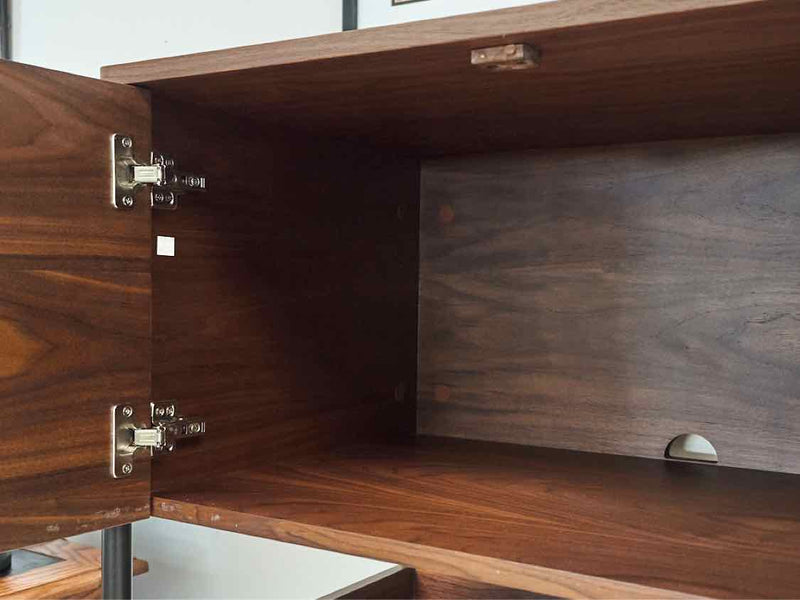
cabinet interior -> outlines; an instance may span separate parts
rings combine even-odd
[[[691,13],[520,32],[512,39],[491,33],[466,40],[258,65],[226,66],[225,56],[208,58],[206,72],[192,72],[181,59],[137,66],[111,68],[106,75],[152,89],[154,146],[208,177],[209,191],[184,199],[178,211],[153,213],[154,234],[176,237],[176,257],[153,259],[153,398],[177,400],[183,413],[206,417],[208,434],[153,464],[154,515],[411,564],[443,567],[458,558],[490,582],[495,562],[467,562],[466,555],[593,576],[681,592],[722,596],[791,595],[800,580],[800,433],[797,354],[800,343],[800,203],[800,5],[748,2]],[[543,54],[537,69],[495,73],[470,66],[469,50],[511,41],[535,44]],[[702,435],[716,447],[717,466],[664,459],[670,440],[685,433]],[[533,7],[496,13],[510,24]],[[521,586],[546,575],[516,572]]]

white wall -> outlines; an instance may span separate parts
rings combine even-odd
[[[13,60],[97,78],[101,66],[106,65],[329,33],[341,30],[341,0],[135,0],[129,3],[118,0],[11,0],[12,24],[12,52]],[[364,28],[522,5],[551,0],[429,0],[396,6],[391,6],[391,0],[359,0],[359,27]]]
[[[337,0],[132,0],[128,2],[120,0],[11,0],[12,32],[12,58],[17,61],[98,78],[101,65],[105,65],[323,34],[341,30],[341,3]]]
[[[334,32],[341,30],[341,0],[132,0],[11,0],[13,60],[97,78],[101,65],[141,60]],[[150,574],[134,579],[134,595],[138,598],[316,598],[386,569],[388,564],[158,519],[152,519],[134,524],[134,553],[150,562]],[[368,27],[532,3],[537,0],[430,0],[392,8],[390,0],[360,0],[359,26]],[[99,544],[99,534],[88,534],[77,539],[85,543]]]
[[[428,0],[392,6],[390,0],[359,0],[359,27],[364,28],[428,19],[518,6],[553,0]]]
[[[344,555],[156,518],[133,524],[133,556],[145,558],[150,563],[150,572],[133,579],[133,598],[282,598],[287,599],[318,598],[382,571],[392,565]],[[96,532],[72,538],[77,542],[99,546],[100,534]]]

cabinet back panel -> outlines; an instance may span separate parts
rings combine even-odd
[[[658,458],[676,435],[692,432],[706,437],[716,447],[721,465],[800,473],[800,268],[800,135],[728,138],[444,159],[422,164],[419,400],[418,429],[420,433]]]
[[[154,234],[176,237],[176,256],[154,258],[154,342],[153,391],[155,400],[176,399],[183,414],[203,416],[208,421],[206,438],[180,445],[173,460],[154,460],[153,489],[166,490],[182,476],[206,478],[210,470],[222,471],[304,450],[319,449],[344,437],[380,438],[413,431],[416,370],[419,163],[357,148],[259,130],[251,123],[154,98],[155,147],[179,160],[179,167],[207,175],[208,192],[184,196],[177,211],[154,213]]]

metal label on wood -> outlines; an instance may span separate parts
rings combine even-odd
[[[473,50],[471,54],[471,65],[488,70],[501,71],[530,69],[539,66],[540,60],[540,51],[536,48],[526,44],[507,44],[509,45],[490,47]]]

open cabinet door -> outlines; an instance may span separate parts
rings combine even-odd
[[[112,405],[129,404],[141,415],[147,414],[150,392],[151,221],[149,203],[137,195],[134,210],[117,210],[111,205],[111,136],[117,132],[132,136],[137,158],[149,156],[151,120],[149,96],[140,89],[8,62],[0,61],[0,551],[119,524],[149,516],[150,472],[148,456],[139,456],[129,477],[114,480],[110,473]]]

